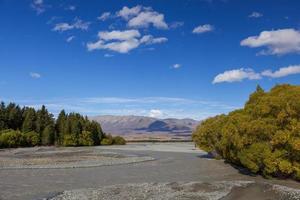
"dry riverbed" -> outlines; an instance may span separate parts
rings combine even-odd
[[[194,199],[205,200],[253,200],[300,200],[300,184],[290,180],[266,180],[259,176],[255,177],[241,174],[238,170],[220,160],[211,159],[205,152],[195,149],[193,143],[140,143],[123,146],[113,146],[65,148],[45,147],[0,150],[0,199],[19,200],[36,199],[69,200],[101,199],[106,200],[129,199],[169,200],[177,199],[190,200]]]

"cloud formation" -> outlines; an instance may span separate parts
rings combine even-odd
[[[67,6],[65,9],[71,11],[75,11],[76,10],[76,6],[72,5]]]
[[[181,67],[181,64],[177,64],[179,63],[173,65],[174,70],[175,69],[177,69]]]
[[[264,76],[270,77],[273,78],[277,78],[284,77],[290,75],[296,74],[300,74],[300,65],[294,65],[290,66],[281,68],[278,70],[273,72],[270,70],[263,71],[261,74]]]
[[[30,74],[29,74],[32,78],[37,79],[41,78],[41,74],[40,74],[36,72],[30,72]]]
[[[121,10],[117,12],[117,15],[127,21],[127,25],[128,27],[139,28],[146,28],[150,26],[151,25],[156,28],[161,29],[168,29],[168,24],[165,22],[164,15],[160,13],[155,11],[150,7],[144,7],[139,5],[131,8],[126,7],[128,6],[124,6]]]
[[[205,25],[200,25],[194,28],[192,32],[192,33],[199,34],[213,31],[214,30],[214,26],[213,26],[209,24],[203,24]]]
[[[87,44],[87,48],[90,52],[91,51],[99,49],[105,49],[121,53],[127,53],[132,50],[138,47],[142,44],[148,45],[153,44],[162,43],[167,41],[167,38],[162,37],[156,38],[151,35],[146,35],[141,38],[140,39],[141,35],[138,30],[127,30],[123,31],[117,30],[113,30],[115,31],[103,31],[98,33],[98,41],[94,42],[95,43],[91,42]]]
[[[258,12],[253,12],[247,17],[252,18],[258,18],[263,17],[263,14]]]
[[[31,7],[35,10],[38,15],[44,12],[45,12],[46,8],[46,7],[43,0],[33,0],[31,4]]]
[[[98,20],[105,21],[109,18],[111,17],[111,13],[109,12],[103,12],[105,13],[101,13],[103,14],[97,18]]]
[[[260,55],[281,55],[293,53],[300,53],[300,31],[293,29],[277,29],[279,30],[265,31],[261,32],[258,36],[252,36],[245,39],[240,42],[241,46],[246,46],[252,48],[262,47],[266,47],[268,49],[264,50],[263,50],[258,53]]]
[[[66,41],[67,42],[69,43],[70,42],[75,39],[75,36],[71,36],[67,38]]]
[[[158,118],[162,118],[164,115],[162,111],[157,109],[151,109],[149,113],[149,117]]]
[[[245,69],[243,68],[226,71],[217,75],[214,79],[212,83],[214,84],[218,83],[227,82],[231,83],[234,82],[239,82],[246,79],[251,80],[255,80],[260,79],[263,77],[275,78],[279,78],[287,76],[296,74],[300,74],[300,65],[290,65],[292,66],[283,67],[273,72],[272,70],[265,70],[259,73],[255,72],[253,69],[249,68]]]
[[[243,68],[239,68],[241,69],[236,69],[223,72],[223,73],[219,74],[214,78],[213,83],[214,84],[224,82],[230,82],[228,83],[234,82],[241,81],[245,79],[253,80],[262,78],[261,77],[260,74],[254,72],[254,70],[249,68],[245,69]]]
[[[54,28],[51,30],[55,31],[62,32],[74,29],[84,30],[88,30],[89,26],[92,23],[88,22],[84,22],[83,20],[76,18],[75,19],[73,23],[61,23],[55,24]]]

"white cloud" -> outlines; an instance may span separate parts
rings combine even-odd
[[[33,78],[37,79],[41,78],[41,74],[40,74],[36,72],[30,72],[30,74],[29,75]]]
[[[181,67],[181,64],[174,64],[173,67],[175,69],[177,69]]]
[[[263,14],[258,12],[253,12],[247,17],[252,18],[258,18],[263,17]]]
[[[54,26],[53,31],[63,32],[66,31],[74,29],[87,30],[89,28],[90,22],[85,22],[80,19],[76,18],[74,21],[74,23],[59,23]]]
[[[106,41],[111,40],[123,40],[121,41],[129,40],[137,38],[141,36],[140,32],[137,30],[127,30],[123,31],[116,30],[112,31],[107,31],[99,32],[98,35],[99,38]]]
[[[265,31],[261,32],[258,36],[252,36],[245,39],[240,42],[241,46],[246,46],[252,48],[262,47],[266,47],[267,49],[260,52],[258,53],[261,55],[282,55],[292,53],[300,53],[300,33],[298,30],[292,29],[277,29],[279,30]]]
[[[194,28],[192,32],[198,34],[209,32],[213,31],[214,30],[214,26],[213,26],[209,24],[203,24],[205,25],[200,25]]]
[[[113,31],[107,31],[99,32],[98,35],[99,40],[93,43],[89,43],[88,42],[87,47],[89,51],[100,49],[105,49],[118,52],[121,53],[127,53],[132,50],[138,47],[142,44],[150,45],[151,44],[166,42],[168,38],[158,37],[160,38],[155,38],[151,35],[147,35],[140,38],[141,36],[140,32],[137,30],[127,30],[123,31],[115,30]]]
[[[135,30],[130,30],[122,31],[114,30],[116,31],[107,32],[109,31],[99,32],[98,35],[99,39],[97,42],[93,43],[88,43],[87,46],[88,50],[90,51],[98,49],[106,49],[114,51],[121,53],[127,53],[131,50],[138,47],[140,44],[139,39],[140,35],[139,31]]]
[[[166,29],[168,28],[168,24],[166,23],[164,19],[164,15],[155,11],[150,7],[144,7],[139,5],[131,8],[126,7],[128,6],[123,7],[118,13],[117,11],[117,16],[118,16],[128,21],[128,26],[130,27],[139,28],[143,28],[148,27],[152,24],[155,28],[162,29]]]
[[[151,35],[147,35],[143,36],[140,40],[140,43],[144,43],[148,45],[153,44],[163,43],[168,41],[168,39],[164,37],[161,37],[155,38]]]
[[[266,70],[261,73],[264,77],[265,76],[273,78],[277,78],[284,77],[290,75],[296,74],[300,74],[300,65],[291,65],[293,66],[283,67],[278,70],[273,72],[270,70]]]
[[[292,66],[282,67],[275,71],[269,70],[265,70],[260,73],[255,72],[254,70],[249,68],[247,69],[242,68],[226,71],[216,76],[213,81],[213,84],[217,83],[226,82],[236,82],[241,81],[245,79],[254,80],[260,79],[264,77],[275,78],[279,78],[287,76],[296,74],[300,74],[300,65],[290,65]]]
[[[161,29],[167,29],[168,27],[167,23],[164,20],[164,15],[154,11],[145,11],[140,13],[135,17],[133,18],[128,21],[128,26],[131,27],[147,27],[151,24],[155,27]]]
[[[104,21],[108,19],[110,16],[111,18],[111,13],[109,12],[103,12],[105,13],[101,13],[103,14],[96,19],[103,21]]]
[[[35,10],[38,15],[44,12],[45,12],[46,8],[46,7],[43,0],[33,0],[31,4],[31,7]]]
[[[67,42],[71,42],[74,38],[75,40],[75,36],[71,36],[67,38],[66,41]]]
[[[149,117],[158,118],[160,118],[164,116],[163,112],[160,110],[156,109],[152,109],[151,111],[150,109],[149,116]]]
[[[75,11],[76,10],[76,6],[72,5],[68,5],[70,6],[66,7],[66,10]]]
[[[128,6],[124,6],[118,13],[117,11],[117,16],[124,18],[126,20],[128,20],[130,17],[135,16],[139,14],[142,8],[143,7],[139,5],[131,8],[126,7]]]
[[[88,43],[87,46],[89,51],[95,50],[98,49],[105,49],[118,52],[121,53],[127,53],[133,49],[137,48],[139,46],[139,42],[137,39],[133,39],[131,40],[119,41],[107,43],[103,43],[105,42],[102,40],[100,40],[95,43]]]
[[[223,72],[224,73],[219,74],[214,78],[213,83],[214,84],[224,82],[234,82],[241,81],[245,79],[253,80],[260,79],[261,77],[261,75],[255,72],[254,71],[254,70],[249,68],[245,69],[243,68],[239,68],[241,69],[236,69]]]

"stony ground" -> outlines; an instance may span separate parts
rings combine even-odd
[[[48,200],[86,200],[90,199],[113,200],[118,200],[122,199],[131,200],[182,200],[180,199],[189,200],[193,200],[197,199],[202,200],[206,199],[209,200],[224,200],[228,199],[233,200],[251,199],[260,200],[298,200],[300,197],[300,190],[286,191],[289,189],[281,186],[275,187],[274,185],[264,184],[258,184],[252,181],[224,181],[222,182],[192,182],[184,183],[180,182],[160,183],[127,184],[103,187],[96,189],[94,188],[73,190],[71,191],[66,191],[51,198]]]
[[[211,159],[205,152],[194,149],[193,143],[172,143],[154,144],[147,143],[143,144],[131,144],[124,146],[96,147],[62,148],[45,147],[41,148],[25,148],[0,151],[0,184],[0,199],[18,200],[35,199],[51,199],[55,200],[66,199],[102,199],[106,200],[123,199],[160,199],[164,200],[179,199],[187,200],[192,199],[249,200],[255,199],[260,200],[288,200],[300,199],[300,183],[289,180],[266,180],[259,176],[255,177],[242,174],[240,170],[236,169],[220,160]],[[96,166],[79,166],[91,162],[106,163]],[[135,160],[127,161],[133,159],[147,159],[142,162]],[[23,162],[16,162],[15,159],[21,159]],[[64,166],[71,163],[72,168]],[[42,165],[42,168],[36,167]]]
[[[94,167],[109,165],[125,164],[152,160],[155,158],[144,156],[137,156],[105,151],[101,149],[81,147],[65,148],[43,147],[38,147],[40,148],[16,149],[8,150],[0,152],[0,169],[34,169],[43,168],[47,169],[56,168],[71,168]]]

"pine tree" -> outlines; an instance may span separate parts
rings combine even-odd
[[[4,102],[1,102],[0,107],[0,130],[3,130],[7,128],[6,117],[6,108]]]
[[[6,109],[7,118],[7,122],[8,128],[10,128],[16,130],[21,128],[22,124],[22,113],[20,107],[13,103],[9,103]]]
[[[55,129],[53,125],[54,124],[50,124],[46,126],[42,133],[42,138],[41,140],[43,145],[53,145],[55,140]]]
[[[67,118],[66,114],[64,110],[62,110],[59,114],[55,124],[56,134],[55,138],[56,138],[58,144],[61,144],[63,140],[64,136],[64,128]]]
[[[36,118],[36,132],[40,134],[40,138],[41,137],[44,130],[48,125],[53,125],[54,123],[53,119],[53,115],[49,113],[44,105],[43,105],[40,110],[37,111]]]
[[[22,126],[22,131],[26,133],[27,132],[29,132],[35,130],[36,120],[36,114],[34,109],[32,108],[26,108],[24,111],[23,116],[24,114],[24,120]]]

